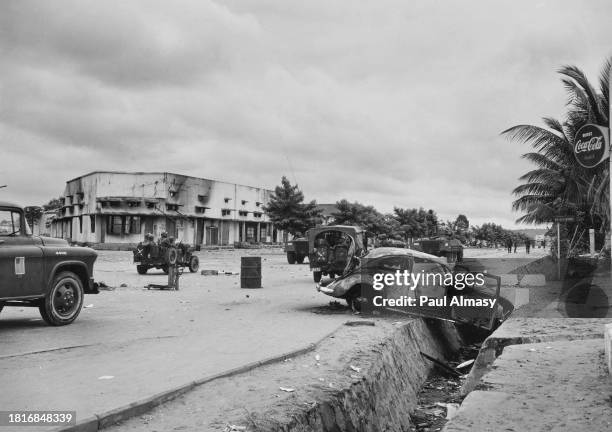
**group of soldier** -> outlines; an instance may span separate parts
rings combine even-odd
[[[508,253],[517,252],[518,240],[513,240],[513,239],[509,237],[506,241],[506,246]],[[526,253],[529,254],[530,253],[531,245],[531,240],[527,239],[524,243]]]

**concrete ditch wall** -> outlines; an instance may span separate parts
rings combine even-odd
[[[295,432],[318,431],[358,431],[363,432],[394,431],[404,431],[410,428],[410,413],[415,409],[418,393],[433,367],[432,363],[421,355],[421,351],[435,358],[444,359],[446,355],[459,349],[460,345],[460,337],[453,324],[439,321],[427,322],[421,319],[416,319],[400,327],[388,338],[381,342],[378,349],[372,353],[370,364],[363,373],[364,378],[328,395],[313,408],[294,414],[290,423],[272,426],[271,431]]]

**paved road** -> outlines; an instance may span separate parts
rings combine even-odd
[[[349,317],[350,313],[330,314],[313,313],[313,309],[327,305],[330,298],[316,292],[307,265],[288,265],[280,251],[261,250],[199,252],[202,267],[238,272],[241,254],[262,255],[263,289],[239,289],[239,276],[204,276],[187,273],[181,278],[181,291],[151,291],[142,289],[147,283],[164,283],[168,278],[160,272],[141,276],[137,274],[128,252],[101,252],[96,268],[95,278],[118,289],[86,297],[85,304],[90,305],[72,325],[58,328],[48,327],[40,320],[37,309],[5,308],[0,318],[0,404],[3,410],[19,409],[24,410],[75,410],[81,419],[100,413],[194,380],[306,346],[331,332]]]

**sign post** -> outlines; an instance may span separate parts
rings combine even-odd
[[[604,127],[592,124],[586,124],[577,131],[574,142],[574,154],[578,163],[586,168],[593,168],[608,159],[610,164],[609,168],[612,175],[612,161],[609,139],[609,128]],[[610,204],[611,208],[610,215],[610,235],[612,236],[612,199],[610,199]],[[612,195],[612,176],[610,178],[610,195]],[[609,79],[609,84],[612,88],[612,70]],[[610,112],[612,115],[612,105]],[[612,246],[612,237],[610,243]]]

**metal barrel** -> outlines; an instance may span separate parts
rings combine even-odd
[[[261,257],[241,257],[241,288],[261,288],[262,275],[261,274]]]

